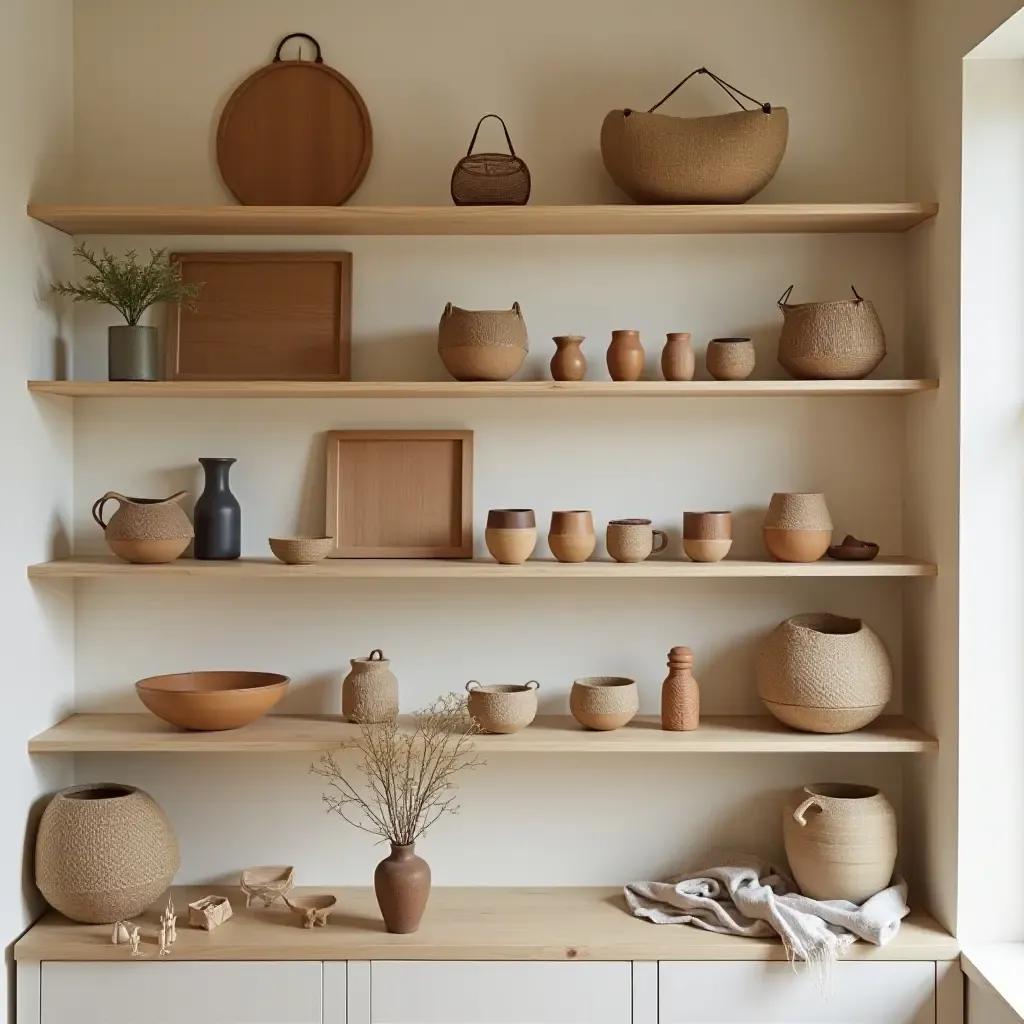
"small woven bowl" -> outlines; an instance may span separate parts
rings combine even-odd
[[[292,538],[269,538],[269,545],[274,555],[282,562],[295,565],[310,564],[320,561],[327,557],[334,546],[334,539],[330,537],[296,537]]]

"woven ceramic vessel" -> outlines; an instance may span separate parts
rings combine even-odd
[[[194,536],[192,524],[179,503],[188,493],[181,491],[165,499],[134,498],[110,490],[93,504],[92,513],[94,520],[104,531],[106,540],[112,552],[124,561],[141,564],[160,564],[173,561],[183,553]],[[112,499],[120,505],[108,522],[103,519],[104,504]]]
[[[390,660],[386,659],[380,649],[375,649],[368,657],[351,659],[351,670],[342,682],[342,714],[349,722],[372,723],[383,722],[398,715],[399,708],[398,680],[390,670]]]
[[[712,512],[683,512],[683,551],[690,559],[697,562],[716,562],[725,558],[732,546],[732,513],[727,511],[716,511]]]
[[[107,924],[136,917],[162,895],[170,885],[180,865],[179,846],[170,822],[156,802],[146,793],[131,786],[109,783],[74,786],[57,794],[44,811],[39,825],[35,856],[36,883],[47,903],[72,920],[85,923]]]
[[[654,553],[661,553],[668,545],[668,536],[664,531],[653,529],[651,519],[623,519],[611,521],[606,529],[606,547],[609,555],[616,561],[622,563],[636,563],[644,561]]]
[[[524,205],[528,202],[531,189],[530,171],[524,161],[516,155],[510,135],[503,119],[498,114],[486,114],[479,121],[471,139],[466,156],[460,159],[453,172],[450,189],[453,202],[459,206]],[[482,123],[489,118],[495,118],[502,124],[509,154],[490,152],[473,153],[474,148]]]
[[[482,310],[465,310],[448,302],[440,320],[438,338],[438,352],[447,370],[457,381],[508,381],[521,367],[529,351],[526,325],[518,302],[509,310],[488,311]]]
[[[488,514],[485,536],[485,542],[489,552],[499,563],[515,565],[524,563],[533,552],[536,544],[537,536],[535,511],[531,509],[491,509]]]
[[[681,118],[654,113],[691,75],[646,113],[627,109],[611,110],[603,122],[600,140],[602,157],[608,173],[621,190],[638,203],[744,203],[759,192],[772,180],[784,156],[788,139],[788,114],[785,108],[760,103],[758,108],[709,117]],[[744,95],[703,68],[692,74],[706,74],[721,85],[742,108],[734,93]]]
[[[709,342],[706,352],[706,366],[709,373],[714,379],[721,381],[742,381],[750,376],[756,366],[756,354],[751,338],[718,338]]]
[[[574,681],[570,694],[570,710],[574,718],[586,728],[601,731],[615,730],[624,726],[635,717],[639,709],[639,699],[637,686],[634,680],[622,677],[586,677]]]
[[[823,493],[781,493],[773,494],[763,526],[764,541],[769,553],[778,560],[789,562],[813,562],[824,556],[831,542],[833,526]]]
[[[516,733],[531,724],[537,713],[537,690],[540,686],[535,679],[523,684],[501,684],[484,686],[474,679],[466,683],[468,713],[481,730],[488,733],[501,734]]]
[[[884,332],[873,303],[861,298],[853,288],[854,299],[794,305],[786,302],[792,291],[792,286],[778,303],[785,319],[779,341],[778,362],[794,377],[800,379],[858,379],[868,376],[884,359],[886,352]]]
[[[844,733],[862,728],[879,716],[892,696],[893,674],[890,656],[880,637],[860,620],[824,613],[807,613],[785,620],[766,638],[759,652],[756,669],[758,695],[776,718],[793,728],[816,733]]]
[[[269,538],[269,545],[274,555],[281,561],[287,564],[303,565],[316,563],[326,558],[335,545],[334,539],[327,537],[297,537],[293,538]]]
[[[884,795],[872,786],[827,783],[810,785],[791,795],[783,808],[783,828],[786,853],[793,875],[803,895],[819,900],[847,900],[858,905],[890,885],[897,855],[897,824],[895,811]]]

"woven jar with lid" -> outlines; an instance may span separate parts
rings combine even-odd
[[[398,715],[399,708],[398,682],[390,668],[390,660],[384,657],[382,650],[376,649],[367,657],[351,658],[351,670],[342,683],[342,714],[348,721],[369,724],[383,722]]]

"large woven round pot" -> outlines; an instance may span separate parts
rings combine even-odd
[[[458,381],[508,381],[521,367],[529,351],[526,324],[518,302],[509,310],[467,310],[447,303],[439,324],[438,343],[439,354],[447,370]]]
[[[820,733],[844,733],[862,728],[879,716],[892,696],[893,674],[891,659],[881,638],[860,620],[824,613],[807,613],[787,619],[774,629],[761,646],[756,663],[757,693],[769,711],[783,723],[799,730]]]
[[[778,362],[794,377],[800,379],[859,379],[867,376],[881,363],[887,351],[883,328],[873,304],[853,291],[854,299],[800,304],[788,304],[791,286],[779,302],[784,318],[778,351]]]
[[[169,819],[150,795],[133,787],[109,782],[71,787],[57,794],[45,809],[38,830],[35,857],[36,884],[49,904],[68,918],[85,923],[111,923],[136,917],[164,893],[180,866],[179,846]]]
[[[802,893],[816,900],[846,900],[858,905],[888,887],[891,881],[897,854],[897,825],[895,811],[884,795],[872,786],[826,783],[809,785],[788,797],[783,810],[783,828],[785,848],[791,871]]]

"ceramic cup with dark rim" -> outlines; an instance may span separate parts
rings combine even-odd
[[[748,338],[716,338],[709,343],[706,353],[706,366],[711,376],[720,381],[739,381],[746,380],[754,370],[756,362],[756,355],[752,340]]]
[[[651,519],[621,519],[609,522],[606,533],[606,545],[610,556],[618,562],[633,563],[645,561],[652,553],[658,553],[664,550],[668,543],[668,537],[664,531],[653,529]],[[654,544],[657,537],[658,543]]]
[[[725,558],[732,546],[732,513],[728,511],[714,512],[683,512],[683,548],[686,555],[692,560],[698,562],[716,562]]]
[[[491,509],[488,514],[485,536],[485,542],[489,552],[500,564],[518,565],[524,563],[534,551],[537,537],[535,512],[531,509]]]
[[[592,513],[588,510],[565,510],[553,512],[548,537],[549,547],[554,557],[560,562],[575,563],[586,561],[593,553],[596,546],[596,539]]]

